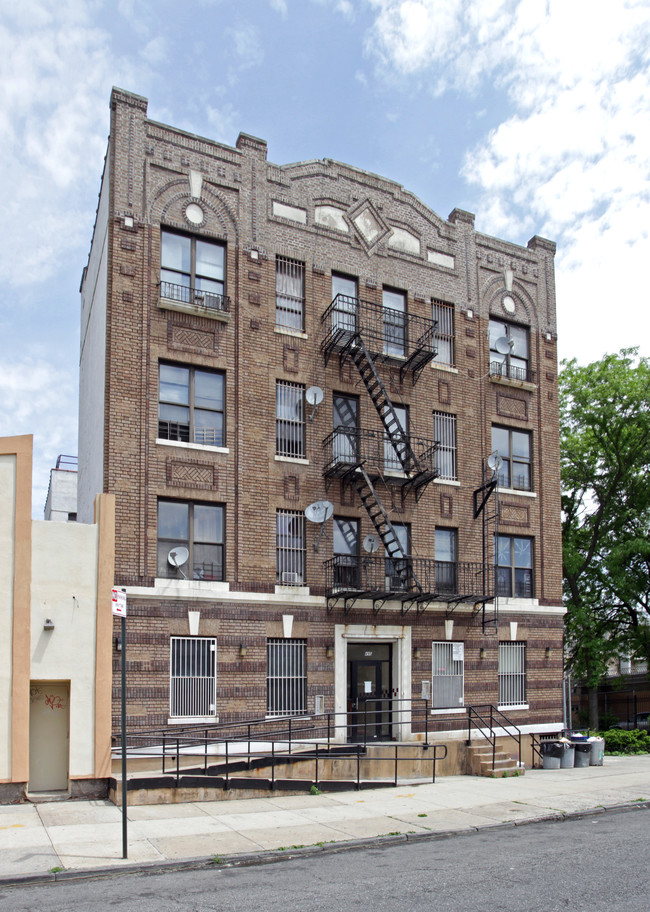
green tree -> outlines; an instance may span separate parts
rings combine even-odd
[[[586,366],[579,366],[575,360],[563,362],[560,377],[560,419],[563,523],[563,560],[567,625],[568,660],[573,674],[585,680],[589,689],[589,727],[598,728],[596,689],[610,659],[626,646],[647,655],[650,650],[650,546],[648,542],[650,511],[650,361],[639,357],[637,349],[625,349]]]

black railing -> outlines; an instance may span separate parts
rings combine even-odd
[[[497,738],[505,736],[513,739],[518,745],[518,765],[522,766],[521,737],[522,733],[518,726],[503,713],[491,704],[484,706],[468,706],[468,741],[471,742],[473,729],[481,737],[486,739],[492,747],[492,768],[495,768]]]
[[[490,376],[497,376],[512,380],[523,382],[535,382],[535,375],[528,365],[524,366],[515,366],[506,361],[491,361],[490,366]]]
[[[421,586],[421,593],[407,575],[400,573],[395,560],[384,556],[366,554],[360,555],[335,555],[324,563],[325,575],[325,593],[327,598],[352,596],[374,598],[381,596],[403,598],[417,594],[420,600],[461,601],[476,602],[491,597],[493,573],[491,568],[486,568],[479,562],[444,562],[426,558],[408,557],[404,559]]]
[[[159,419],[158,424],[158,438],[166,440],[184,442],[192,442],[203,445],[223,446],[223,429],[215,427],[195,427],[191,433],[189,424],[185,422],[168,421]]]
[[[160,295],[161,299],[197,306],[226,313],[230,311],[230,298],[226,295],[214,293],[186,286],[174,284],[169,282],[160,282]]]
[[[434,440],[405,433],[393,433],[390,440],[384,430],[369,430],[357,428],[338,427],[323,440],[324,462],[323,474],[338,476],[346,474],[362,463],[370,474],[381,473],[405,474],[400,458],[400,453],[412,452],[417,462],[406,460],[409,473],[427,472],[436,474],[435,457],[437,445]]]
[[[324,350],[335,350],[344,348],[352,335],[359,333],[372,356],[402,359],[411,357],[416,351],[427,350],[435,357],[435,333],[437,322],[431,319],[396,310],[363,300],[338,294],[321,317],[325,330]]]

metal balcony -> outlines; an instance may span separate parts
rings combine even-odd
[[[217,294],[187,286],[179,285],[167,282],[160,282],[160,299],[198,307],[213,311],[218,311],[222,313],[230,313],[230,298],[222,294]]]
[[[529,366],[522,367],[511,364],[507,361],[490,361],[490,377],[497,377],[518,382],[524,382],[535,383],[535,373],[531,370]]]
[[[370,302],[338,294],[320,319],[324,329],[324,337],[321,347],[327,362],[332,354],[346,355],[356,336],[361,338],[369,353],[375,363],[390,362],[399,366],[401,379],[409,371],[412,375],[414,384],[422,370],[436,355],[434,335],[437,324],[434,320],[399,311]]]
[[[355,471],[362,465],[372,479],[382,478],[386,483],[399,486],[405,489],[413,488],[418,494],[438,473],[435,462],[437,443],[433,440],[404,433],[392,435],[389,440],[385,431],[338,427],[323,442],[324,461],[323,474],[327,479],[336,478],[349,481]],[[410,455],[406,464],[408,471],[404,470],[404,452]]]
[[[358,600],[367,599],[373,601],[373,610],[376,614],[387,600],[401,601],[403,615],[414,605],[419,613],[434,601],[455,605],[465,603],[480,605],[492,599],[493,568],[486,568],[479,562],[442,562],[427,558],[406,557],[407,572],[396,566],[396,560],[383,556],[365,555],[337,555],[324,562],[325,576],[325,592],[329,612],[341,601],[346,615]]]

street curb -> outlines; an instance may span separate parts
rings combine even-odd
[[[287,849],[275,849],[229,856],[215,855],[185,859],[181,861],[165,861],[149,863],[133,863],[121,867],[109,866],[93,868],[11,876],[0,876],[0,887],[36,886],[40,885],[136,875],[153,875],[190,870],[212,869],[219,870],[237,867],[249,867],[314,856],[320,853],[333,854],[349,850],[368,848],[384,848],[394,845],[472,835],[481,832],[518,827],[538,823],[559,822],[595,816],[611,812],[631,812],[637,810],[650,810],[650,799],[569,812],[556,812],[532,818],[468,827],[462,830],[452,830],[397,834],[324,843]]]

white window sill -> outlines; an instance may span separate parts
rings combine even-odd
[[[514,495],[526,497],[531,498],[536,498],[537,496],[536,492],[517,489],[505,488],[499,487],[499,493],[502,494]]]
[[[306,340],[309,338],[308,334],[302,331],[296,330],[291,329],[287,327],[277,326],[277,324],[274,328],[274,332],[278,334],[285,335]]]
[[[525,703],[527,704],[509,705],[503,706],[498,704],[497,709],[498,711],[506,714],[512,711],[529,710],[529,704]]]
[[[187,303],[169,299],[160,298],[158,304],[159,309],[191,314],[205,318],[228,323],[230,320],[230,313],[207,306]]]
[[[297,457],[288,457],[276,455],[274,458],[276,462],[282,462],[295,464],[308,465],[310,464],[309,460],[305,458]]]
[[[446,479],[437,477],[433,480],[435,484],[442,484],[451,486],[460,487],[460,481],[456,480]]]
[[[167,724],[172,725],[188,725],[208,723],[210,724],[219,722],[219,717],[216,715],[210,716],[170,717]]]
[[[439,370],[450,373],[454,374],[458,374],[458,369],[449,364],[436,362],[435,360],[430,363],[432,369]]]
[[[288,584],[275,584],[275,594],[294,595],[302,596],[309,595],[310,590],[308,586],[298,585]]]
[[[182,593],[190,590],[197,589],[218,592],[229,592],[229,583],[222,581],[211,581],[196,579],[155,578],[154,583],[156,589],[162,592],[166,591],[170,593],[175,592]]]
[[[455,708],[446,708],[430,709],[430,715],[456,715],[460,712],[464,712],[466,708],[464,703]]]
[[[171,446],[183,449],[205,451],[226,454],[230,454],[230,449],[226,447],[222,447],[205,444],[201,444],[157,438],[156,445]]]

